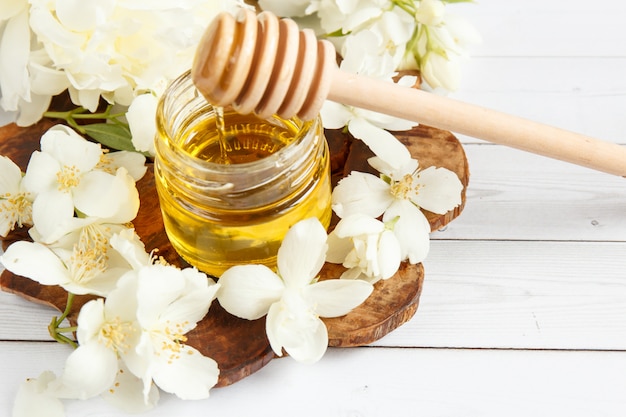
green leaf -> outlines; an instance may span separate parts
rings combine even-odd
[[[125,126],[117,124],[105,123],[96,123],[94,124],[90,124],[82,125],[87,135],[107,147],[117,150],[124,150],[137,152],[132,143],[130,130]]]

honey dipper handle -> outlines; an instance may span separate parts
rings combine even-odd
[[[614,143],[607,142],[489,109],[455,100],[416,89],[399,86],[385,81],[368,78],[336,69],[333,73],[328,99],[337,102],[379,112],[488,141],[583,166],[607,173],[626,177],[626,148]]]

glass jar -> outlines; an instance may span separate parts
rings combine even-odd
[[[156,183],[166,232],[174,248],[188,263],[209,274],[217,277],[231,266],[243,264],[263,264],[274,269],[278,249],[289,228],[300,220],[316,216],[327,228],[331,217],[331,187],[328,149],[320,119],[305,122],[297,118],[285,119],[275,116],[263,120],[253,115],[241,115],[229,108],[221,109],[212,107],[196,89],[189,74],[185,73],[171,84],[159,102],[157,113],[156,153],[154,166]],[[223,129],[219,128],[219,120],[223,120]],[[223,118],[218,117],[223,110]]]

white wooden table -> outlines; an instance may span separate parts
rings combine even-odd
[[[215,389],[210,400],[189,403],[164,394],[158,408],[146,416],[412,416],[626,416],[626,179],[463,137],[472,175],[465,212],[444,231],[435,233],[430,256],[425,263],[426,275],[420,306],[413,320],[368,348],[331,349],[317,365],[305,366],[288,359],[274,360],[262,370],[231,387]],[[482,0],[478,4],[450,6],[473,21],[485,38],[466,65],[463,86],[453,97],[626,145],[626,3],[615,0],[528,0],[522,1]],[[59,373],[69,348],[49,341],[46,328],[53,311],[2,292],[0,302],[0,415],[8,415],[19,383],[48,369]],[[120,413],[100,400],[67,403],[67,416],[116,416]]]

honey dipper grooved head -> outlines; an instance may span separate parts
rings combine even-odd
[[[284,118],[298,117],[304,120],[314,119],[328,94],[333,71],[336,67],[334,46],[326,40],[318,40],[310,29],[300,31],[296,23],[289,19],[279,19],[272,13],[266,11],[257,15],[248,9],[240,9],[236,16],[224,12],[217,16],[207,29],[197,49],[191,72],[193,81],[197,88],[210,103],[216,106],[232,105],[240,114],[254,113],[263,118],[276,114]]]

